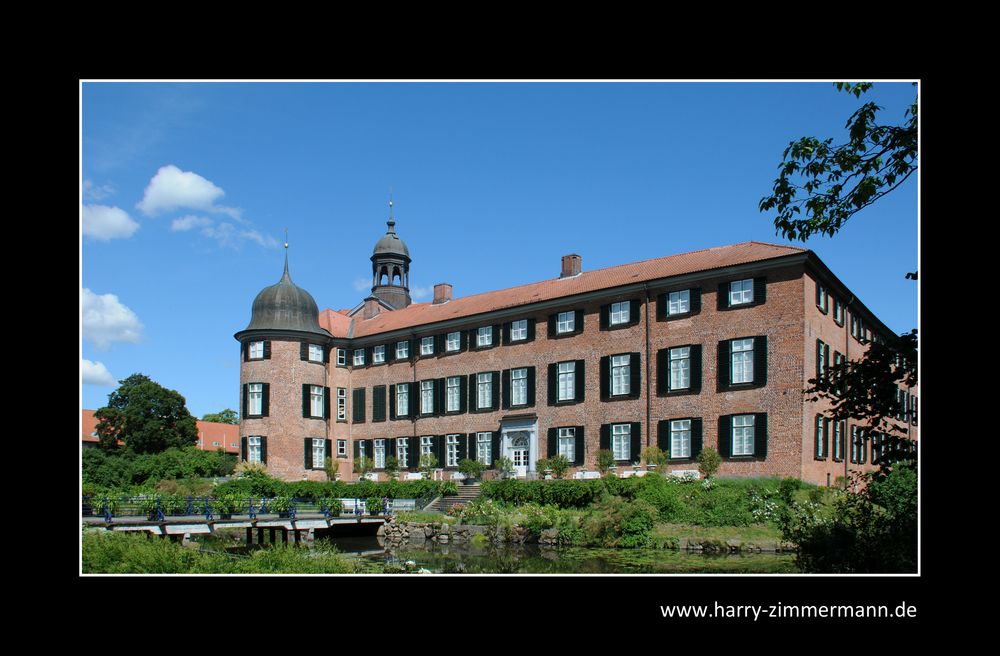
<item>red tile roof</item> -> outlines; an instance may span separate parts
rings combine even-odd
[[[222,447],[229,453],[239,453],[239,445],[240,441],[238,425],[226,424],[196,420],[198,437],[196,444],[201,450],[212,451]],[[95,411],[82,409],[82,441],[88,443],[98,443],[99,439],[95,436],[98,422],[94,415]],[[213,442],[220,442],[219,446],[215,446]]]
[[[496,291],[455,298],[445,304],[417,303],[397,311],[384,311],[372,319],[363,320],[359,314],[352,319],[329,310],[322,311],[319,324],[336,337],[347,337],[353,321],[353,337],[361,337],[465,317],[517,306],[668,277],[766,260],[795,254],[806,253],[805,249],[752,241],[739,244],[708,249],[583,272],[579,275],[563,279],[557,278]]]

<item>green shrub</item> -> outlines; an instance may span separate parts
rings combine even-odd
[[[614,455],[610,450],[604,449],[598,451],[598,457],[597,462],[599,470],[603,473],[606,473],[615,463]]]
[[[383,510],[383,503],[382,498],[378,497],[370,497],[366,499],[366,508],[369,514],[380,514]]]
[[[699,471],[707,478],[711,478],[716,472],[721,464],[721,457],[717,451],[710,447],[704,447],[699,455],[697,460],[699,467]]]
[[[486,470],[487,466],[478,460],[468,459],[464,459],[459,462],[458,470],[470,478],[477,479],[481,478],[482,474]]]
[[[563,455],[559,454],[548,460],[548,465],[556,479],[562,479],[563,475],[567,472],[571,465],[568,459]]]
[[[794,502],[795,492],[800,488],[801,482],[799,479],[792,477],[788,477],[781,480],[778,491],[778,495],[782,502],[788,505],[792,504]]]

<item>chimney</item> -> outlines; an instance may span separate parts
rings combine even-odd
[[[574,276],[581,273],[581,256],[574,254],[570,254],[562,257],[562,270],[559,278],[564,278]]]
[[[381,308],[377,298],[373,297],[369,297],[364,300],[363,319],[367,320],[375,317],[381,312]]]
[[[439,283],[434,286],[434,295],[433,304],[440,304],[452,300],[452,285],[448,283]]]

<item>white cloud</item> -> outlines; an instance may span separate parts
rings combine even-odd
[[[179,232],[184,231],[188,231],[195,228],[201,227],[205,227],[213,225],[213,221],[208,218],[188,215],[180,218],[174,219],[171,225],[171,231]]]
[[[237,220],[241,219],[240,209],[214,205],[225,195],[225,191],[205,178],[193,172],[184,172],[172,164],[160,168],[146,187],[143,199],[135,206],[146,215],[153,216],[179,209],[186,208],[226,214]]]
[[[371,283],[371,279],[360,278],[356,278],[353,283],[354,289],[359,292],[365,292],[370,291],[372,285]]]
[[[93,362],[86,359],[82,359],[81,369],[82,371],[82,381],[84,385],[95,385],[109,387],[115,386],[117,382],[102,362]]]
[[[83,232],[84,236],[103,241],[119,238],[127,238],[132,236],[139,227],[139,224],[120,208],[101,205],[83,205]]]
[[[266,236],[261,234],[255,230],[246,230],[241,232],[241,237],[253,241],[266,248],[273,248],[279,245],[276,239],[270,236]]]
[[[410,287],[410,295],[413,300],[419,300],[425,298],[430,297],[433,292],[433,287]]]
[[[86,201],[100,201],[115,194],[115,189],[110,185],[103,185],[99,187],[95,185],[91,180],[85,179],[83,183],[83,196]]]
[[[141,337],[142,325],[135,313],[126,306],[120,303],[116,295],[112,294],[98,295],[84,287],[82,294],[83,336],[101,350],[108,350],[114,341],[138,343]]]

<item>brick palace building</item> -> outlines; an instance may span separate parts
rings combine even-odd
[[[830,404],[805,400],[807,381],[841,358],[859,359],[870,342],[894,335],[810,250],[753,241],[585,272],[579,255],[565,255],[558,278],[465,297],[453,296],[451,284],[436,284],[432,303],[411,303],[409,291],[410,254],[391,221],[372,253],[372,294],[352,310],[320,311],[312,296],[291,281],[286,252],[284,276],[254,299],[250,324],[234,336],[241,344],[241,458],[265,463],[270,473],[286,480],[325,480],[323,461],[333,458],[343,479],[351,479],[354,460],[364,453],[380,471],[389,455],[398,457],[402,471],[415,472],[420,453],[436,454],[443,478],[453,477],[460,459],[477,458],[492,466],[500,456],[512,459],[518,476],[534,478],[536,460],[563,453],[574,465],[571,476],[593,476],[599,449],[613,452],[619,474],[632,470],[647,446],[658,446],[670,454],[669,472],[697,471],[696,458],[703,447],[717,448],[723,459],[718,476],[795,477],[821,485],[915,447],[917,435],[917,389],[898,389],[907,410],[895,420],[913,442],[878,434],[852,422],[831,422],[820,415]]]

